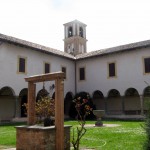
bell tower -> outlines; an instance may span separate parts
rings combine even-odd
[[[75,56],[79,54],[85,53],[87,52],[86,47],[86,41],[87,43],[86,36],[86,24],[83,23],[77,20],[73,20],[75,21],[69,22],[64,24],[64,51]]]

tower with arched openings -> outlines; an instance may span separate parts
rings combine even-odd
[[[79,54],[85,53],[87,52],[86,43],[87,42],[86,35],[86,24],[83,23],[77,20],[75,20],[70,22],[69,22],[65,24],[64,25],[64,51],[75,56]]]

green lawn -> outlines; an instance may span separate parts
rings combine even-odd
[[[117,124],[121,126],[115,127],[97,127],[87,128],[87,131],[81,142],[81,147],[84,147],[93,148],[97,150],[142,150],[143,148],[143,143],[145,139],[145,133],[142,126],[143,124],[143,122],[135,122],[111,121],[104,121],[104,124]],[[75,127],[75,122],[72,122],[68,121],[70,122],[65,122],[65,124],[74,125],[73,127]],[[87,124],[94,124],[94,122],[87,122]]]
[[[120,126],[116,127],[88,127],[86,133],[81,141],[81,146],[79,147],[84,147],[93,148],[97,150],[142,150],[143,148],[143,143],[145,139],[145,133],[142,127],[143,123],[144,122],[137,122],[139,121],[134,122],[124,121],[104,121],[104,124],[117,124]],[[15,125],[0,125],[0,149],[2,149],[8,147],[15,147],[16,139],[16,128],[15,130],[14,126],[19,125],[17,124]],[[72,125],[74,129],[75,128],[76,128],[78,124],[76,121],[66,121],[65,124],[68,125]],[[94,122],[92,121],[87,121],[87,124],[94,124]]]

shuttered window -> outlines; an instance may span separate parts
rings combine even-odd
[[[79,74],[80,80],[85,80],[85,68],[80,68],[79,70]]]
[[[109,63],[109,77],[113,77],[116,76],[115,71],[115,63]]]
[[[49,63],[45,63],[45,73],[50,73],[50,64]]]
[[[150,73],[150,58],[144,58],[144,61],[145,73]]]
[[[18,73],[26,73],[26,58],[20,57],[18,57]]]

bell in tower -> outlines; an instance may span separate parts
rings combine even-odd
[[[79,54],[86,53],[86,41],[87,43],[86,36],[86,24],[83,23],[77,20],[74,20],[74,21],[66,23],[65,25],[64,23],[64,34],[65,32],[64,39],[64,51],[75,56]]]

